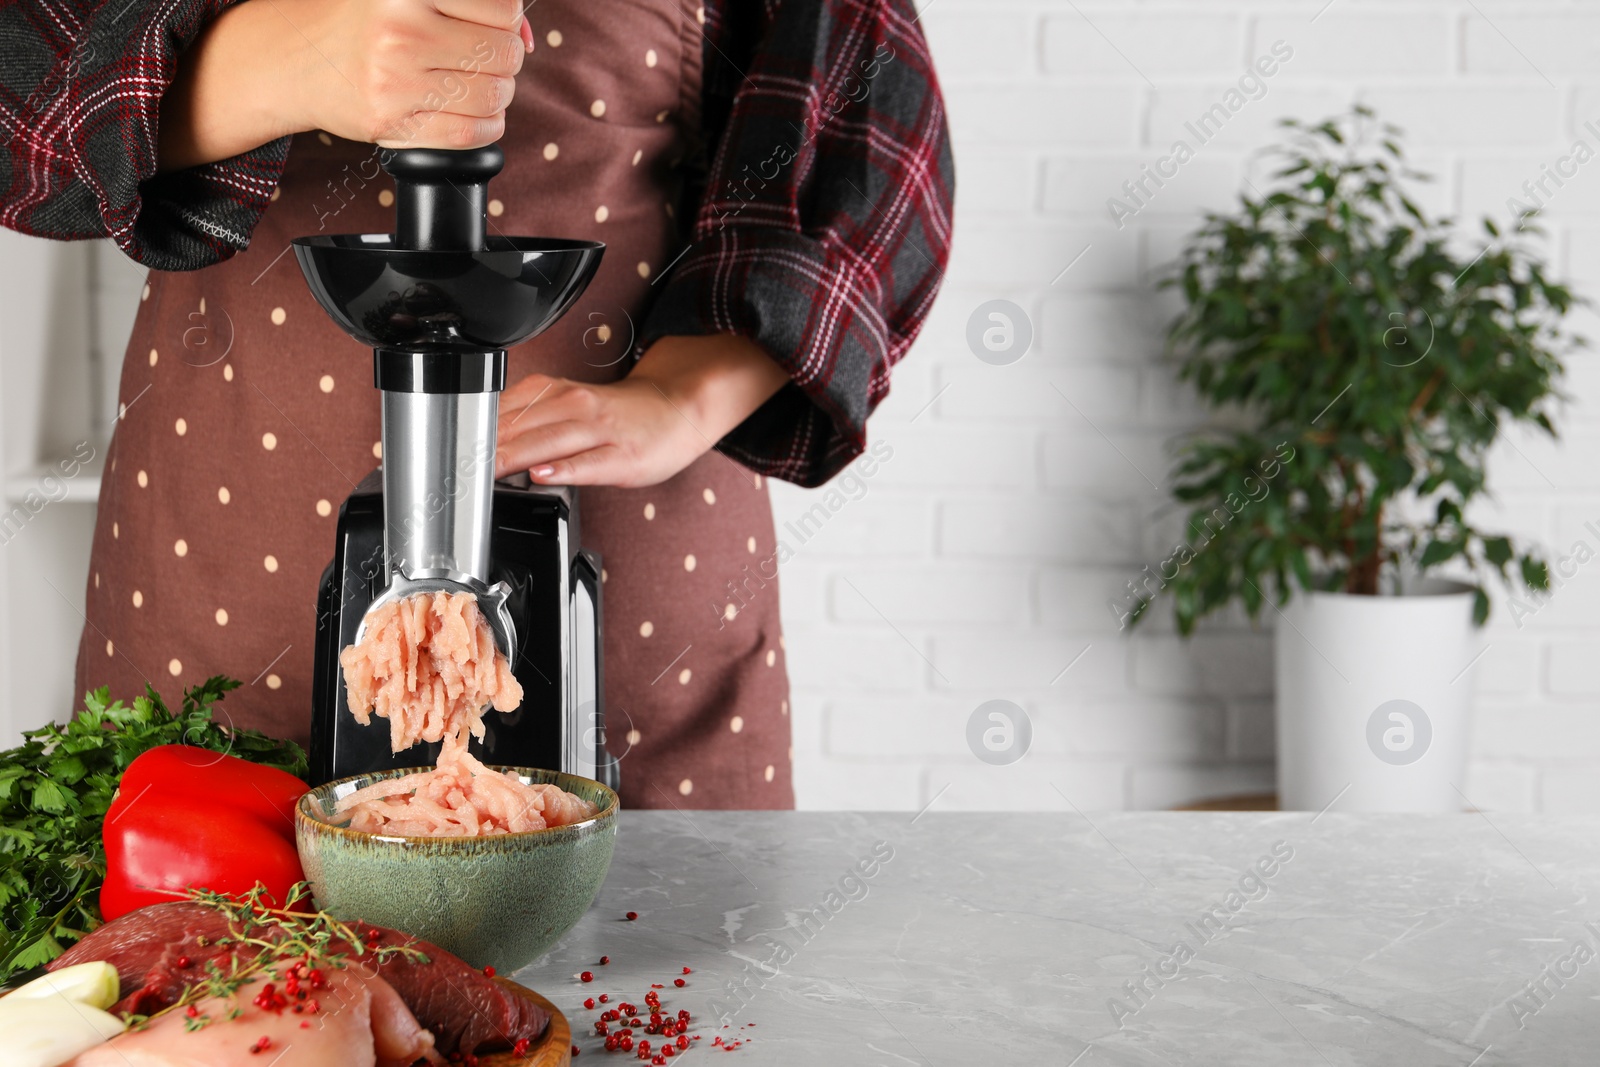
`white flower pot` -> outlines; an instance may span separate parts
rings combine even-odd
[[[1458,811],[1462,808],[1474,672],[1468,669],[1478,651],[1478,634],[1471,620],[1473,588],[1454,581],[1414,580],[1406,596],[1376,596],[1296,592],[1277,621],[1275,637],[1278,789],[1280,809],[1320,811],[1336,799],[1335,811]]]

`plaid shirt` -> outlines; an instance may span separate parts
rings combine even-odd
[[[792,382],[717,445],[756,471],[805,485],[822,484],[864,449],[866,418],[888,392],[889,372],[913,341],[939,287],[948,253],[954,169],[937,79],[910,0],[713,0],[705,5],[703,144],[686,161],[694,222],[689,242],[645,317],[639,349],[664,336],[732,333],[752,338],[787,371]],[[8,142],[0,154],[0,226],[57,240],[110,237],[135,261],[160,270],[198,270],[244,249],[282,172],[290,141],[286,137],[226,160],[156,176],[157,110],[183,48],[232,0],[0,0],[0,119]]]

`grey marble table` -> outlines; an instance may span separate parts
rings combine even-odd
[[[713,1036],[744,1042],[729,1064],[1217,1064],[1530,1065],[1595,1064],[1600,1058],[1600,901],[1588,897],[1600,880],[1600,821],[1511,815],[1399,816],[1228,813],[990,814],[715,813],[625,812],[611,872],[593,909],[549,954],[518,973],[567,1012],[586,1063],[639,1061],[603,1050],[581,1001],[602,992],[637,1003],[656,981],[667,1009],[689,1008],[703,1037],[690,1061],[722,1056]]]

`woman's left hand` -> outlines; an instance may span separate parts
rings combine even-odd
[[[535,373],[515,383],[501,397],[496,459],[496,477],[525,469],[536,484],[644,487],[668,480],[706,452],[789,381],[784,370],[751,341],[732,335],[663,338],[651,346],[626,378],[613,383],[589,384]]]

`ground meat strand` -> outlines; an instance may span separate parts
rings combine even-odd
[[[520,706],[524,693],[505,656],[496,648],[493,635],[472,593],[421,593],[377,608],[368,614],[362,641],[343,650],[339,658],[345,674],[348,707],[359,723],[367,725],[373,713],[390,721],[392,752],[400,752],[420,742],[438,742],[453,734],[468,732],[480,739],[484,736],[483,710],[489,706],[506,713]]]
[[[483,708],[510,711],[521,705],[523,693],[472,595],[439,593],[414,595],[369,613],[364,639],[341,652],[350,709],[360,724],[369,724],[372,711],[391,722],[391,751],[398,753],[420,741],[443,742],[435,769],[377,782],[346,796],[328,816],[358,831],[406,836],[478,836],[540,830],[582,821],[596,814],[594,805],[553,785],[526,785],[512,774],[493,771],[467,752],[468,736],[484,737]]]

